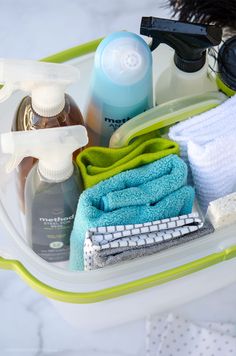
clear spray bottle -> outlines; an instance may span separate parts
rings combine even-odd
[[[0,83],[5,84],[0,91],[0,103],[9,98],[15,91],[21,90],[29,94],[22,101],[19,106],[12,124],[12,131],[22,131],[74,125],[83,125],[83,119],[80,110],[74,101],[65,91],[68,86],[79,80],[79,70],[75,67],[65,64],[57,64],[41,62],[29,60],[17,60],[0,58]],[[29,172],[36,160],[34,157],[26,157],[22,161],[17,170],[18,174],[18,178],[17,182],[21,205],[21,210],[24,211],[24,192],[25,180]]]
[[[216,83],[213,77],[211,77],[208,70],[209,66],[207,53],[208,49],[220,44],[222,35],[222,29],[215,25],[207,25],[192,23],[186,23],[173,20],[150,17],[143,17],[141,22],[140,33],[152,38],[152,42],[150,47],[153,52],[159,45],[163,43],[174,49],[171,60],[171,64],[166,70],[162,72],[155,86],[156,105],[181,97],[198,94],[202,94],[206,92],[217,90]],[[168,61],[169,58],[164,59]]]
[[[73,126],[41,130],[37,130],[22,132],[14,132],[1,134],[1,145],[3,153],[8,153],[12,155],[11,159],[8,163],[6,169],[8,173],[15,169],[25,157],[30,156],[36,157],[38,161],[31,170],[26,180],[25,192],[26,220],[26,234],[27,240],[34,251],[36,253],[48,262],[56,262],[67,261],[69,258],[69,241],[74,219],[79,196],[83,190],[79,170],[72,160],[72,153],[77,149],[84,146],[88,143],[87,131],[82,125]]]

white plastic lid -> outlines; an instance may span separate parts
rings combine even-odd
[[[114,40],[107,44],[102,53],[101,60],[101,65],[104,72],[111,80],[118,84],[128,85],[133,84],[143,78],[148,68],[148,62],[147,58],[148,54],[145,47],[142,42],[138,42],[136,38],[126,37],[122,37]]]
[[[32,90],[32,107],[35,112],[39,115],[45,117],[50,117],[58,115],[64,108],[65,104],[65,97],[64,90],[60,86],[52,85],[52,84],[47,86],[46,84],[44,85],[38,86]]]
[[[43,160],[39,160],[38,169],[39,173],[43,176],[42,177],[52,182],[61,182],[67,180],[73,173],[74,168],[73,165],[72,161],[72,157],[71,155],[69,156],[61,157],[61,160],[54,161],[54,162]]]

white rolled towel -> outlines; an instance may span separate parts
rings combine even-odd
[[[178,142],[181,150],[187,147],[188,141],[193,141],[201,145],[210,142],[216,138],[224,135],[231,132],[236,129],[236,95],[227,100],[222,104],[214,108],[199,115],[195,116],[176,125],[170,128],[169,135],[170,138]]]
[[[199,203],[205,214],[209,202],[236,191],[236,95],[219,106],[209,111],[194,117],[186,121],[180,123],[171,128],[168,136],[173,140],[178,142],[180,146],[181,155],[191,169],[192,177]]]
[[[193,178],[194,185],[196,189],[196,192],[199,203],[205,213],[209,203],[212,201],[229,194],[235,191],[236,185],[236,132],[234,133],[220,137],[202,146],[190,141],[188,144],[188,156]]]

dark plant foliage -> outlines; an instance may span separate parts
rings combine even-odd
[[[171,6],[173,16],[175,16],[181,21],[193,22],[205,24],[215,24],[223,28],[226,32],[235,33],[236,31],[236,0],[168,0],[168,6]]]

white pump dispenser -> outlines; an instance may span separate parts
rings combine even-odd
[[[46,117],[51,117],[56,115],[62,111],[65,105],[65,89],[72,83],[79,79],[79,70],[71,65],[40,62],[29,60],[17,60],[0,58],[0,83],[4,84],[4,86],[0,91],[0,102],[4,101],[11,96],[14,91],[21,90],[30,93],[32,100],[32,105],[33,109],[38,115]]]
[[[3,153],[9,153],[13,156],[8,163],[6,168],[7,172],[10,172],[19,165],[24,157],[31,156],[38,158],[39,161],[34,165],[27,177],[25,188],[26,226],[26,237],[33,250],[44,259],[49,262],[60,262],[69,260],[69,242],[79,196],[83,189],[79,170],[72,160],[72,153],[79,148],[87,145],[88,141],[87,132],[85,127],[81,125],[63,127],[15,132],[1,134],[1,145]]]

